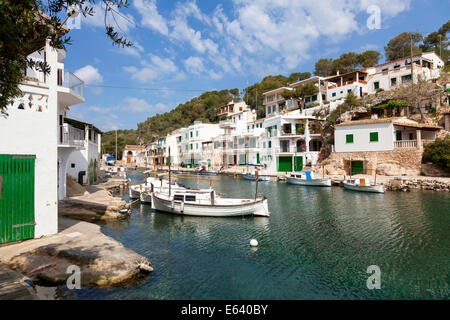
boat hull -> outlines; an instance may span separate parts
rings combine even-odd
[[[331,179],[310,179],[312,180],[294,178],[288,177],[287,179],[286,177],[286,182],[290,184],[309,186],[328,187],[331,187],[332,183],[331,184]]]
[[[344,188],[348,190],[363,192],[376,193],[385,193],[385,189],[384,186],[380,185],[372,186],[363,186],[355,185],[344,182]]]
[[[140,200],[141,204],[146,204],[151,205],[151,193],[149,192],[142,192],[140,195]]]
[[[268,210],[267,199],[262,199],[243,205],[217,205],[213,206],[205,205],[193,204],[177,201],[172,201],[160,198],[154,194],[152,194],[152,207],[157,210],[175,214],[195,216],[222,217],[245,216],[251,215],[262,216],[268,216],[270,215]]]
[[[129,187],[129,198],[132,199],[139,199],[140,197],[141,191],[138,189],[131,187]]]
[[[255,181],[255,176],[247,175],[244,174],[244,175],[241,176],[246,180],[253,181]],[[266,176],[258,176],[258,181],[270,181],[270,177]]]

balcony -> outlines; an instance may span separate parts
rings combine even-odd
[[[85,134],[84,130],[78,129],[73,127],[67,123],[65,123],[61,126],[59,126],[59,135],[58,146],[65,147],[84,147],[85,138]]]
[[[63,75],[63,70],[58,68],[58,101],[67,106],[78,104],[84,102],[84,82],[77,77],[77,76],[72,73],[68,71],[64,71],[64,78]]]
[[[413,149],[418,147],[417,140],[400,140],[398,141],[394,141],[394,148],[399,149]],[[427,144],[430,143],[434,142],[434,140],[421,139],[422,143],[421,147],[422,147]]]

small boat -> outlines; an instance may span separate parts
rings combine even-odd
[[[344,186],[344,188],[349,190],[356,191],[366,192],[377,193],[384,193],[385,189],[383,185],[371,184],[369,180],[364,178],[352,179],[348,179],[343,182]]]
[[[331,179],[318,179],[314,177],[314,173],[312,172],[306,171],[302,171],[300,172],[292,172],[286,175],[286,182],[290,184],[309,186],[331,187]]]
[[[243,216],[251,215],[260,216],[269,216],[267,199],[264,197],[259,197],[252,199],[241,199],[225,198],[219,197],[213,189],[208,189],[208,192],[197,190],[175,190],[173,194],[157,192],[152,192],[152,207],[157,210],[177,214],[197,216],[222,217]]]
[[[256,174],[253,172],[246,172],[242,174],[242,177],[247,180],[255,181],[256,179]],[[270,177],[268,176],[262,175],[258,175],[258,181],[270,181]]]

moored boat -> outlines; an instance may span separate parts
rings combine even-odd
[[[300,172],[292,172],[286,175],[286,182],[290,184],[309,186],[331,187],[331,179],[323,179],[315,178],[314,173],[312,172],[306,171],[302,171]]]
[[[343,182],[344,188],[349,190],[356,191],[364,192],[377,193],[384,193],[385,189],[383,185],[373,184],[371,184],[369,180],[364,178],[350,178],[352,179],[348,179]]]
[[[157,210],[171,213],[196,216],[225,217],[253,215],[258,216],[270,216],[266,197],[259,197],[252,199],[241,199],[225,198],[219,197],[213,189],[209,189],[208,192],[198,192],[198,190],[186,190],[174,191],[173,194],[157,192],[152,192],[152,206]]]
[[[242,174],[242,177],[247,180],[255,181],[256,179],[256,174],[253,172],[246,172]],[[258,174],[258,181],[270,181],[270,177],[269,176],[261,175]]]

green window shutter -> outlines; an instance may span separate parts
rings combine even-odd
[[[268,141],[268,148],[271,148],[271,141]]]
[[[353,135],[354,134],[347,134],[346,137],[346,143],[352,143],[354,142]]]
[[[198,138],[198,131],[196,131],[196,135]]]
[[[378,140],[378,132],[371,132],[370,135],[370,142],[377,142]]]
[[[190,149],[192,150],[193,149],[193,145],[191,143],[190,145]]]
[[[190,133],[190,137],[193,137],[193,132],[191,131]]]
[[[263,147],[265,150],[266,146],[266,142],[263,142]]]

